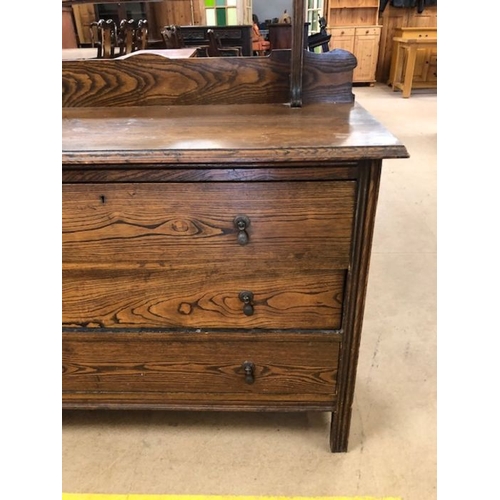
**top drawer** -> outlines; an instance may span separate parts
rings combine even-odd
[[[356,28],[352,27],[353,28],[344,27],[340,27],[338,28],[332,28],[328,30],[332,35],[333,38],[344,37],[351,37],[355,35],[355,32]]]
[[[408,27],[404,28],[397,28],[394,33],[394,37],[410,38],[408,39],[419,38],[437,38],[437,28],[429,27],[431,28],[419,27]]]
[[[76,184],[63,184],[63,265],[109,265],[115,268],[125,265],[175,265],[180,264],[198,267],[207,263],[233,265],[238,268],[250,261],[258,261],[261,265],[286,268],[293,264],[305,265],[316,269],[346,268],[350,252],[356,190],[356,181],[302,182],[206,183]],[[237,215],[244,215],[249,223],[242,231],[234,224]]]
[[[368,27],[357,27],[355,31],[356,36],[377,35],[379,35],[381,31],[381,27],[370,27],[366,26]]]

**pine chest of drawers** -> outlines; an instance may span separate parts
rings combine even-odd
[[[284,105],[266,105],[208,106],[121,108],[68,108],[63,111],[63,408],[86,408],[290,411],[332,411],[331,451],[346,451],[377,197],[382,159],[408,156],[404,147],[357,104],[331,105],[331,113],[325,115],[325,105],[311,105],[299,112]],[[262,130],[267,118],[272,127]],[[314,134],[304,133],[313,126]]]

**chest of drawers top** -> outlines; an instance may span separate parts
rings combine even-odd
[[[176,166],[193,164],[214,165],[250,164],[254,166],[274,164],[311,163],[317,166],[323,162],[358,160],[364,158],[376,159],[406,157],[407,150],[395,137],[357,103],[349,104],[312,104],[298,110],[282,104],[183,106],[159,106],[92,108],[67,108],[63,109],[62,133],[63,165],[80,164],[172,164]]]

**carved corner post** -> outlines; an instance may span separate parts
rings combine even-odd
[[[356,210],[359,215],[355,218],[356,222],[353,245],[354,253],[351,257],[352,267],[349,272],[346,293],[348,304],[343,322],[344,333],[342,350],[343,354],[340,360],[337,380],[342,381],[338,389],[337,408],[332,415],[330,437],[330,447],[332,452],[347,452],[354,391],[363,317],[372,243],[382,164],[381,159],[360,163],[359,187],[356,204]]]
[[[305,12],[305,4],[304,0],[293,0],[292,36],[291,57],[290,97],[291,107],[302,107],[302,85],[303,71],[304,49],[304,34]]]

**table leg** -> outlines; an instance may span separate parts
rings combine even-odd
[[[391,66],[392,71],[389,78],[388,84],[392,86],[392,90],[394,91],[396,90],[395,85],[396,82],[400,81],[401,76],[402,68],[401,69],[402,59],[401,54],[402,52],[400,43],[396,43],[394,49],[394,60]]]
[[[402,96],[404,98],[409,98],[411,94],[412,84],[414,73],[416,60],[417,50],[417,45],[410,45],[408,48],[408,55],[407,59],[403,85]]]

